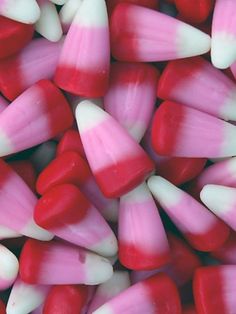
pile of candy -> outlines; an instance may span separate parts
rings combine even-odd
[[[236,123],[236,0],[6,0],[0,0],[0,248],[0,314],[236,314],[236,309]]]

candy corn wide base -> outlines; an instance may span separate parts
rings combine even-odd
[[[236,79],[236,0],[0,0],[0,314],[236,314]]]

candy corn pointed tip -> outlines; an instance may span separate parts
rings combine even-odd
[[[0,130],[0,157],[6,156],[11,154],[12,152],[13,154],[14,149],[9,138],[8,137],[4,132],[5,131]]]
[[[103,255],[101,256],[110,257],[116,255],[118,251],[118,244],[114,234],[111,234],[111,235],[100,242],[91,248],[91,251],[98,252],[96,253]]]
[[[86,263],[88,268],[88,275],[86,284],[91,285],[96,285],[104,282],[111,278],[113,274],[113,268],[111,264],[108,259],[105,258],[95,254],[89,254],[86,259]]]
[[[209,184],[204,186],[200,193],[200,197],[201,201],[208,207],[211,208],[217,208],[218,206],[217,207],[218,202],[218,198],[220,197],[217,192],[217,186],[216,186],[212,184]]]
[[[228,36],[224,34],[225,35],[216,35],[212,40],[211,57],[212,63],[216,68],[221,69],[225,69],[231,66],[236,60],[236,38],[233,37],[229,35]]]
[[[199,30],[184,23],[179,27],[179,36],[178,40],[179,52],[179,57],[181,58],[195,56],[200,55],[206,53],[210,50],[211,46],[211,40],[210,36]],[[194,45],[192,40],[194,37]]]
[[[77,120],[78,126],[80,133],[87,130],[88,129],[94,127],[104,120],[106,119],[107,114],[100,108],[89,100],[84,100],[77,105],[75,112],[76,120]]]
[[[77,23],[81,26],[86,27],[107,27],[108,25],[108,19],[106,5],[105,0],[85,0],[87,1],[83,1],[73,22],[74,23],[78,24]]]

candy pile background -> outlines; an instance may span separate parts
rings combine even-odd
[[[0,0],[0,314],[236,314],[236,70],[236,0]]]

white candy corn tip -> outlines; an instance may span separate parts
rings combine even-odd
[[[5,4],[4,5],[0,11],[0,14],[4,15],[4,16],[17,21],[28,24],[33,24],[39,19],[40,15],[40,9],[36,1],[37,0],[5,0]]]
[[[236,203],[236,189],[234,188],[219,185],[209,184],[205,185],[200,193],[200,197],[202,202],[213,212],[217,215],[220,215],[226,213],[226,212],[231,210],[235,207]]]
[[[113,274],[113,268],[111,264],[108,259],[92,253],[88,253],[86,256],[86,262],[85,260],[86,265],[87,275],[85,284],[92,285],[96,285],[104,282],[111,278]]]
[[[224,33],[218,33],[220,34],[215,34],[212,39],[211,54],[211,58],[213,65],[217,68],[221,69],[225,69],[231,66],[236,60],[236,37],[232,35]]]
[[[0,240],[2,239],[15,238],[22,237],[22,234],[20,234],[13,230],[3,225],[0,225]]]
[[[2,285],[1,280],[8,281],[10,282],[9,287],[11,283],[13,281],[14,281],[17,276],[19,267],[18,259],[16,257],[11,251],[4,246],[2,245],[0,245],[0,266],[1,264],[0,271],[0,288]],[[8,285],[7,287],[3,287],[3,289],[6,288],[8,288]]]
[[[24,314],[29,313],[35,309],[43,303],[46,297],[49,287],[48,288],[43,286],[37,285],[32,285],[25,283],[19,279],[17,279],[11,291],[11,293],[7,304],[7,308],[6,309],[8,314]]]
[[[61,38],[63,33],[58,14],[55,5],[49,2],[47,2],[42,4],[42,6],[40,6],[41,12],[40,19],[36,22],[35,26],[35,30],[44,37],[50,41],[55,42],[59,41]]]
[[[53,234],[44,229],[37,225],[33,219],[32,217],[32,220],[28,222],[28,223],[24,228],[22,231],[22,235],[23,234],[31,238],[32,238],[43,241],[51,241],[54,236]]]
[[[6,134],[0,129],[0,157],[9,155],[10,154],[14,151],[14,148],[12,144],[11,143],[11,142]]]
[[[183,23],[181,23],[178,29],[177,43],[178,51],[178,57],[181,58],[200,55],[206,53],[210,50],[211,46],[211,40],[210,36],[199,30],[187,24]]]
[[[95,127],[107,119],[108,115],[108,114],[99,107],[92,102],[88,100],[84,100],[77,105],[75,112],[76,119],[80,133],[82,133],[90,129]]]
[[[98,244],[91,247],[90,250],[96,252],[101,255],[107,257],[116,255],[118,251],[118,244],[114,234],[111,234],[110,236],[106,238],[102,241],[98,243]]]
[[[150,177],[147,183],[150,190],[153,195],[161,204],[161,205],[168,206],[173,206],[178,204],[181,200],[183,195],[183,191],[178,188],[167,180],[159,176],[154,176]]]
[[[81,26],[86,27],[107,27],[108,25],[108,18],[106,5],[105,0],[83,0],[83,1],[73,21],[73,23],[78,24]]]

